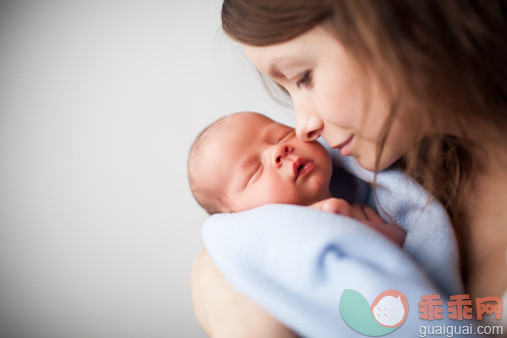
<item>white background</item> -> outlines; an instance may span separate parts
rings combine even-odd
[[[292,112],[273,101],[264,88],[257,73],[237,45],[224,36],[220,29],[220,0],[145,1],[103,1],[68,2],[28,1],[2,1],[0,5],[0,336],[7,338],[106,338],[204,337],[194,318],[190,302],[189,276],[193,259],[202,247],[200,228],[206,215],[193,200],[188,188],[186,169],[187,154],[193,139],[210,122],[225,114],[243,110],[259,111],[286,123],[292,121]]]

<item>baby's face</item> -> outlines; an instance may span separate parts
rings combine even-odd
[[[227,124],[225,128],[217,132],[207,146],[202,162],[209,179],[214,181],[217,186],[223,189],[225,200],[229,207],[229,212],[237,212],[272,203],[279,203],[305,205],[330,197],[329,186],[332,170],[331,162],[328,154],[324,147],[318,142],[306,142],[299,140],[296,136],[293,128],[277,123],[262,115],[251,113],[243,113],[235,116]]]

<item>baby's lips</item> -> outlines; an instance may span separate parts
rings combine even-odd
[[[312,170],[314,166],[314,162],[305,159],[299,158],[295,161],[294,160],[293,166],[294,180],[296,180],[300,177],[304,175],[305,175]]]
[[[299,158],[298,158],[293,162],[292,169],[293,167],[294,180],[296,180],[298,178],[299,174],[299,169],[300,169],[302,165],[306,164],[307,161],[303,159]]]

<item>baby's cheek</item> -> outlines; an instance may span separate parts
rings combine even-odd
[[[304,194],[301,193],[296,189],[292,187],[288,187],[273,187],[266,191],[266,196],[271,199],[270,203],[296,204],[304,204]]]
[[[313,175],[315,176],[310,177],[306,185],[306,189],[314,194],[319,194],[319,195],[327,193],[329,190],[330,179],[330,175],[331,174],[327,175],[324,173],[320,173],[317,175]]]

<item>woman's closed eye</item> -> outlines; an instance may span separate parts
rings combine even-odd
[[[312,75],[310,70],[306,70],[302,75],[297,81],[297,83],[296,85],[299,90],[302,87],[300,86],[309,87],[312,85]]]

